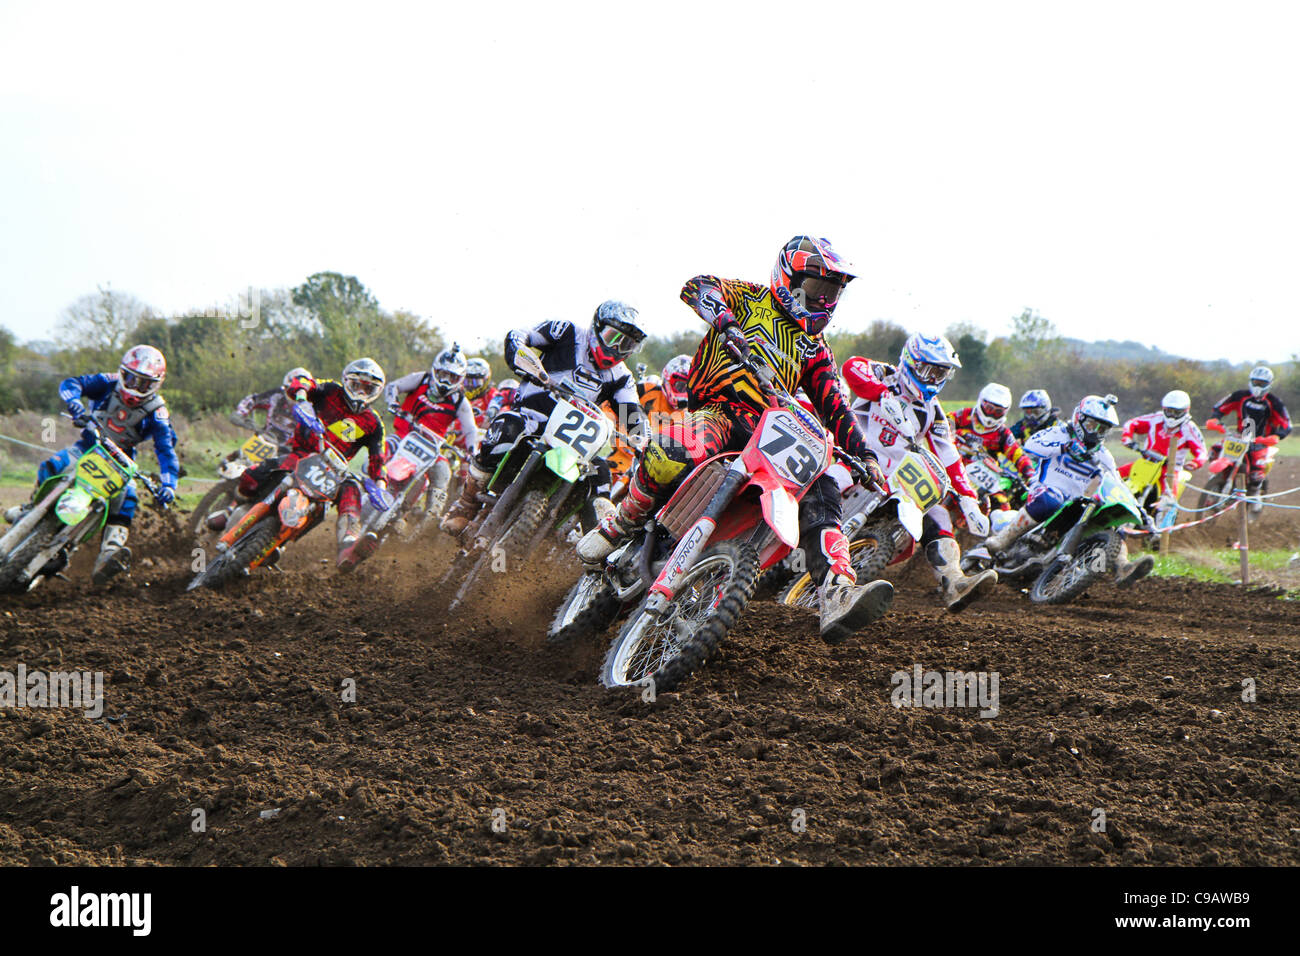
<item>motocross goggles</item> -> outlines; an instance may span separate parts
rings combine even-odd
[[[912,374],[920,383],[930,386],[938,386],[945,382],[955,371],[953,366],[913,360],[909,364],[909,368]]]
[[[1098,443],[1103,439],[1112,426],[1109,422],[1083,414],[1079,421],[1079,427],[1090,444]]]
[[[353,400],[368,404],[374,401],[379,395],[384,384],[366,375],[351,375],[346,377],[344,381],[345,391]]]
[[[804,307],[811,309],[830,309],[836,304],[844,286],[843,277],[835,275],[827,276],[811,273],[799,273],[797,288],[804,293]]]
[[[160,380],[156,378],[121,368],[119,372],[121,386],[131,393],[143,396],[150,394],[159,387]]]
[[[1251,389],[1257,396],[1261,395],[1267,391],[1272,383],[1271,380],[1257,379],[1251,379],[1249,383]]]
[[[466,381],[465,376],[459,375],[447,369],[438,368],[433,371],[433,380],[440,390],[444,392],[449,391]]]
[[[991,422],[1004,421],[1008,408],[986,400],[979,403],[979,407],[982,415],[986,421]]]
[[[637,351],[641,343],[641,337],[631,335],[622,331],[613,325],[603,325],[597,333],[601,346],[610,352],[621,357],[629,356]]]

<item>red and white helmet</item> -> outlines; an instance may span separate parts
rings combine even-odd
[[[669,360],[662,369],[662,389],[670,404],[675,408],[681,408],[686,405],[689,397],[687,383],[692,365],[692,355],[680,354]]]
[[[1007,412],[1011,404],[1012,396],[1009,388],[998,383],[989,383],[980,392],[973,411],[972,419],[977,431],[986,432],[994,431],[1005,424]]]
[[[118,394],[123,403],[130,406],[138,405],[157,393],[166,375],[166,363],[163,355],[158,349],[147,345],[138,345],[131,348],[125,353],[119,366]]]
[[[842,290],[856,275],[854,268],[837,254],[827,239],[803,235],[793,237],[784,247],[773,269],[770,287],[773,295],[784,310],[812,336],[821,333],[829,323]]]

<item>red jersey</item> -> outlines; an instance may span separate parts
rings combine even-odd
[[[960,409],[950,416],[957,445],[961,448],[965,445],[965,439],[973,435],[980,440],[986,452],[995,458],[1002,455],[1017,469],[1025,482],[1031,481],[1034,471],[1033,461],[1024,451],[1008,427],[1004,425],[983,433],[977,429],[974,417],[974,406]]]

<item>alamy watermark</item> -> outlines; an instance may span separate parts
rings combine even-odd
[[[956,708],[979,707],[979,717],[984,718],[996,717],[999,712],[999,686],[1000,676],[998,672],[974,672],[926,670],[918,663],[909,671],[895,671],[891,677],[891,703],[895,707]]]
[[[77,671],[65,672],[61,671],[49,672],[38,670],[29,671],[21,662],[15,671],[0,671],[0,708],[80,708],[87,719],[96,719],[103,714],[103,692],[104,676],[102,672]]]

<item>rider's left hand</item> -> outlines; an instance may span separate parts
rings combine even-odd
[[[175,489],[168,485],[161,485],[156,496],[160,504],[167,505],[173,502],[175,498]]]

